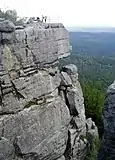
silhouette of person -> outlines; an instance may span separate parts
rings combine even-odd
[[[40,18],[38,17],[37,16],[37,21],[40,22]]]
[[[44,16],[42,14],[42,23],[44,20]]]
[[[45,20],[45,24],[47,20],[47,16],[45,16],[44,18]]]

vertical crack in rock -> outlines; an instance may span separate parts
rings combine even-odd
[[[25,42],[26,46],[25,49],[26,53],[26,57],[28,57],[28,52],[29,48],[28,41],[28,37],[26,31],[25,32]],[[34,54],[34,53],[31,49],[32,58],[33,56],[33,61],[35,64],[38,70],[38,65],[36,57]]]
[[[26,98],[19,92],[18,91],[15,85],[11,79],[11,83],[16,95],[16,96],[18,99],[19,101],[21,98],[24,99]]]
[[[61,90],[61,86],[62,88],[61,84],[58,88],[58,95],[62,96],[61,95],[60,93],[62,90],[64,97],[61,98],[64,98],[65,102],[65,103],[67,106],[69,110],[71,116],[71,112],[69,102],[67,96],[67,88],[68,87],[64,86],[65,89]]]
[[[1,31],[0,34],[0,42],[3,47],[4,45],[3,35]]]
[[[31,51],[31,53],[33,57],[33,61],[35,64],[38,70],[38,65],[37,61],[36,56],[35,56],[33,51]]]
[[[67,106],[68,106],[69,111],[70,111],[70,107],[69,102],[67,96],[66,92],[67,93],[66,89],[67,90],[66,88],[63,92],[64,92],[65,101]],[[70,114],[71,114],[71,113],[70,112]]]
[[[71,145],[70,141],[71,143],[70,132],[68,130],[68,138],[65,152],[64,153],[65,159],[67,160],[71,160],[72,156],[72,152]]]
[[[70,111],[70,115],[74,116],[74,117],[79,115],[79,114],[76,108],[74,107],[76,106],[72,106],[69,102],[67,94],[68,90],[67,92],[67,87],[65,86],[64,85],[65,89],[66,90],[63,90],[65,102],[68,107],[69,111]],[[60,91],[63,91],[59,89],[61,88],[61,86],[58,88],[59,94],[60,96]]]
[[[15,149],[15,154],[19,156],[19,157],[23,157],[22,156],[21,150],[17,144],[18,139],[17,138],[16,136],[15,136],[13,144]]]
[[[3,89],[2,85],[3,83],[1,79],[0,80],[0,105],[2,106],[3,105],[2,101],[3,97]]]
[[[74,120],[73,117],[70,122],[71,128],[74,129],[78,129],[77,125]]]
[[[27,38],[27,34],[25,30],[25,42],[26,46],[25,49],[26,53],[26,57],[28,57],[28,45]]]
[[[0,138],[3,137],[4,137],[4,128],[5,124],[4,123],[4,118],[2,121],[3,128],[2,129],[1,137]]]
[[[10,41],[8,39],[4,39],[3,37],[3,33],[0,32],[0,39],[1,37],[0,41],[1,45],[5,46],[3,45],[7,44],[10,44]]]

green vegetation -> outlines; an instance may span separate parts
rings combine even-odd
[[[1,9],[0,10],[0,18],[4,18],[6,20],[10,20],[11,21],[16,25],[23,25],[25,20],[26,20],[26,17],[21,18],[17,15],[17,11],[15,10],[11,10],[11,9],[4,11]]]
[[[100,56],[97,57],[88,55],[89,54],[71,54],[70,57],[64,59],[59,62],[61,62],[61,66],[66,64],[71,63],[75,64],[78,68],[80,82],[83,84],[84,83],[93,83],[94,86],[100,90],[104,92],[105,92],[108,86],[114,81],[115,77],[115,56],[104,57]]]
[[[87,155],[85,160],[97,160],[97,156],[100,144],[99,138],[98,137],[94,137],[92,141],[92,144],[89,154]]]
[[[16,22],[18,17],[17,18],[17,14],[16,10],[10,10],[2,11],[0,8],[0,18],[4,18],[4,19],[12,21],[14,24]]]
[[[30,101],[26,104],[24,108],[28,108],[32,106],[33,105],[38,105],[38,104],[37,100],[34,100]]]
[[[93,83],[85,83],[87,84],[82,84],[82,86],[84,97],[85,103],[84,101],[85,105],[85,109],[87,117],[92,117],[93,119],[96,123],[97,125],[101,120],[101,116],[102,110],[104,99],[104,93],[98,89],[97,89]]]
[[[103,32],[99,31],[101,32],[70,32],[70,42],[72,46],[72,50],[73,50],[72,52],[76,54],[77,53],[88,53],[89,55],[96,56],[106,56],[115,55],[115,31],[111,32]]]
[[[71,54],[70,57],[64,59],[60,61],[60,67],[64,65],[72,63],[76,65],[78,67],[79,79],[83,90],[85,107],[86,113],[87,118],[90,117],[93,119],[98,127],[100,135],[101,136],[103,132],[103,128],[101,116],[102,111],[103,107],[105,94],[108,86],[114,81],[115,77],[115,57],[113,56],[109,57],[105,57],[99,56],[98,57],[87,55],[89,54]]]

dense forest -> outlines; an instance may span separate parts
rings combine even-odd
[[[72,44],[73,52],[74,53],[88,53],[89,55],[98,56],[106,56],[115,55],[115,32],[111,33],[113,32],[70,32],[70,43]]]

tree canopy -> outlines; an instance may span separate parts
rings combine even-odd
[[[5,11],[4,12],[1,8],[0,10],[0,18],[4,18],[3,19],[12,21],[15,25],[23,25],[27,18],[28,17],[22,17],[24,18],[19,17],[16,10],[13,10],[9,9]]]

